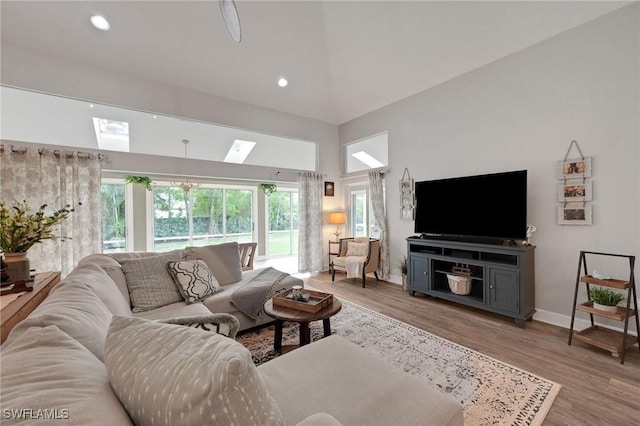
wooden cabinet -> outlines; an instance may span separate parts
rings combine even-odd
[[[411,237],[407,239],[409,292],[413,295],[417,292],[467,305],[512,317],[520,327],[524,327],[524,322],[532,317],[535,311],[534,266],[534,246],[507,246]],[[450,289],[447,275],[453,273],[454,266],[463,265],[470,271],[471,286],[469,294],[454,294]]]
[[[25,318],[48,296],[49,292],[56,284],[60,282],[61,272],[45,272],[36,274],[33,290],[28,292],[12,294],[1,296],[2,300],[2,307],[0,313],[0,322],[1,338],[0,343],[4,342],[12,328]]]
[[[427,256],[419,254],[414,254],[409,256],[408,275],[409,282],[408,283],[408,289],[412,292],[416,292],[427,293],[429,289],[429,259]]]
[[[637,296],[634,276],[635,256],[621,255],[617,254],[585,251],[580,252],[578,271],[575,288],[572,314],[568,344],[571,345],[573,338],[608,351],[614,356],[620,358],[620,363],[623,365],[626,351],[637,343],[640,349],[640,335],[634,336],[628,333],[630,317],[635,317],[636,331],[640,331],[637,302]],[[600,279],[593,277],[589,272],[587,265],[587,257],[603,256],[627,258],[629,262],[629,280],[624,280],[608,278]],[[590,285],[594,285],[626,291],[626,307],[618,306],[615,312],[609,312],[595,309],[590,294]],[[596,325],[594,316],[624,322],[623,332]],[[590,326],[580,331],[574,331],[575,317],[576,311],[589,313]],[[586,290],[588,300],[578,305],[578,296],[580,288],[584,286]]]

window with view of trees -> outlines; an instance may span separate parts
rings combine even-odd
[[[201,246],[232,241],[243,242],[253,241],[253,218],[254,190],[244,189],[205,187],[193,188],[188,194],[179,188],[167,186],[156,186],[153,190],[153,211],[154,229],[153,250],[161,252],[182,248],[188,245]],[[192,205],[192,225],[190,226],[188,212],[189,205]]]
[[[122,252],[127,251],[126,226],[126,214],[125,187],[124,183],[110,183],[105,181],[101,186],[102,214],[103,242],[103,252],[107,253]]]
[[[295,191],[279,191],[268,195],[268,240],[267,253],[271,256],[288,255],[297,253],[298,249],[298,193]]]

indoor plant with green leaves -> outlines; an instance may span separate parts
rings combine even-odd
[[[601,287],[594,287],[589,289],[589,295],[594,304],[594,309],[610,312],[617,312],[617,305],[624,300],[625,300],[625,296],[622,294],[610,289]]]
[[[35,212],[31,211],[26,201],[18,202],[8,207],[5,201],[0,201],[0,249],[4,254],[5,261],[9,264],[9,276],[11,280],[28,280],[30,276],[30,268],[26,253],[32,246],[48,239],[68,239],[57,234],[55,227],[67,218],[74,210],[68,205],[48,215],[45,212],[47,204],[41,205]]]

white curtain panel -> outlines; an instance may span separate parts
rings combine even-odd
[[[101,179],[101,162],[95,155],[70,151],[54,151],[50,149],[5,146],[0,156],[0,197],[8,206],[25,199],[32,212],[44,204],[48,205],[45,212],[49,216],[53,211],[69,205],[75,211],[59,225],[59,235],[71,238],[66,240],[47,240],[40,244],[35,245],[27,252],[32,266],[38,272],[58,270],[65,274],[71,271],[80,259],[89,254],[101,252],[102,244],[101,203],[100,193]]]
[[[380,264],[379,268],[380,278],[384,280],[388,280],[390,276],[390,257],[389,250],[387,218],[386,217],[384,197],[384,173],[378,170],[373,170],[368,172],[369,186],[370,190],[371,204],[372,208],[379,231],[380,249]]]
[[[299,272],[313,272],[322,270],[323,266],[323,244],[322,221],[323,181],[323,175],[311,172],[306,172],[299,175],[299,246],[298,250],[299,268]]]

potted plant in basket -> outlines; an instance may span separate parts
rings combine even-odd
[[[69,237],[63,237],[56,234],[54,227],[67,218],[74,210],[68,205],[61,209],[55,210],[51,215],[45,215],[46,204],[41,205],[37,211],[31,213],[26,201],[18,202],[9,208],[4,201],[0,201],[0,249],[7,264],[8,281],[23,280],[27,281],[30,277],[30,267],[26,252],[34,245],[48,239],[69,239]]]
[[[610,289],[599,287],[598,288],[594,287],[595,288],[590,288],[589,293],[590,299],[594,302],[593,307],[595,309],[607,312],[617,312],[617,305],[625,299],[625,296],[622,294],[614,291]]]

